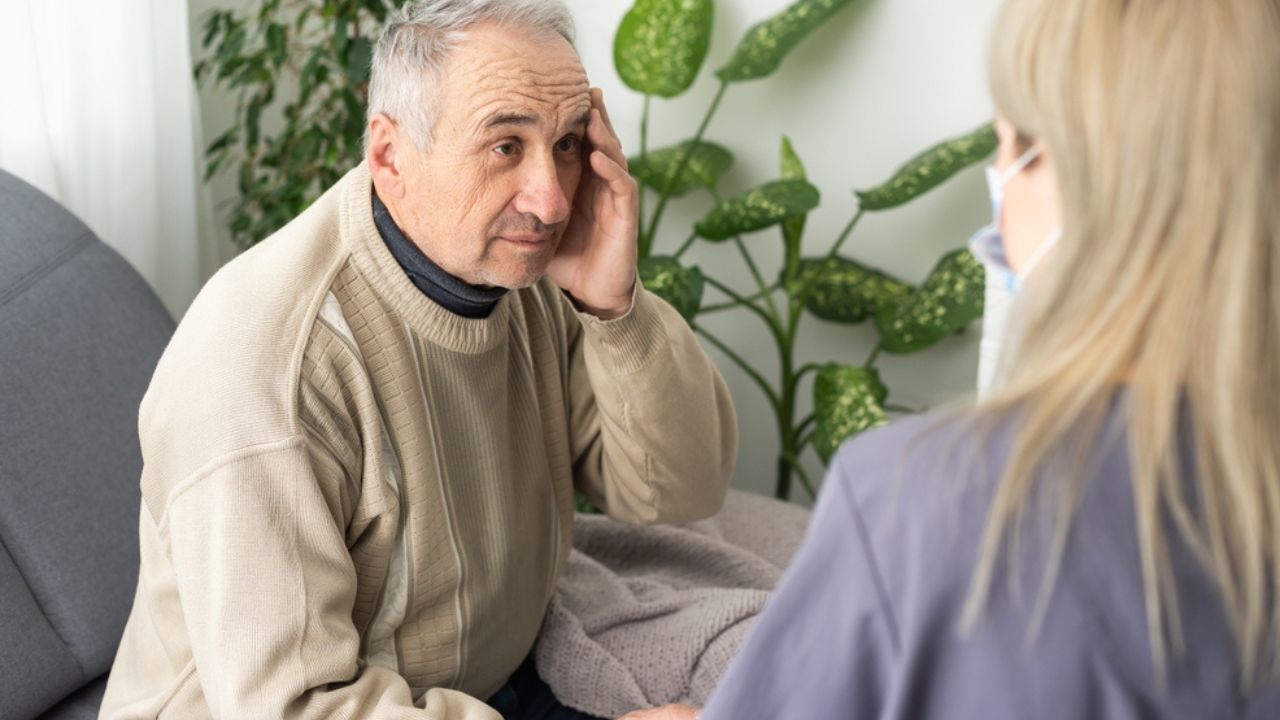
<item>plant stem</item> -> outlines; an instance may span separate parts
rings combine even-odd
[[[783,393],[777,413],[777,421],[782,442],[778,467],[779,472],[775,495],[778,499],[789,500],[791,488],[791,477],[795,463],[791,461],[798,450],[796,443],[797,435],[793,426],[793,420],[795,412],[796,386],[791,367],[794,347],[789,340],[779,346],[782,362],[781,377],[783,381]]]
[[[815,363],[808,363],[799,369],[796,375],[797,384],[807,373],[812,372],[819,371],[822,366]]]
[[[800,477],[806,488],[811,491],[811,485],[796,461],[800,449],[797,443],[804,426],[796,427],[794,422],[797,392],[800,381],[809,370],[807,365],[798,372],[794,371],[795,344],[803,306],[793,287],[787,285],[787,324],[778,340],[781,367],[782,395],[777,420],[782,444],[777,465],[777,480],[775,496],[780,499],[789,500],[793,473]]]
[[[784,501],[788,501],[790,497],[792,466],[785,456],[785,453],[780,452],[777,461],[777,483],[775,489],[775,498]]]
[[[642,163],[647,159],[648,139],[648,129],[649,125],[651,96],[647,92],[644,96],[640,130],[640,159]],[[638,239],[646,236],[644,224],[645,210],[646,189],[643,183],[639,183],[638,192],[639,192],[637,217],[638,225]],[[648,247],[641,257],[647,256],[652,247]]]
[[[679,259],[692,245],[695,241],[697,237],[696,231],[693,231],[679,248],[674,255],[674,259]]]
[[[780,323],[781,319],[778,309],[759,270],[741,236],[735,235],[733,239],[742,257],[765,300],[771,313]]]
[[[864,214],[864,210],[860,208],[844,229],[832,247],[827,256],[828,260],[836,256],[843,244],[849,236]]]
[[[686,170],[698,146],[728,87],[728,81],[722,81],[715,96],[694,137],[683,154],[673,173],[667,177],[664,187],[650,222],[647,236],[641,244],[640,248],[642,257],[646,255],[652,246],[664,211],[676,181]]]
[[[864,365],[866,368],[872,368],[877,360],[883,349],[881,343],[877,343]]]
[[[764,378],[739,355],[721,340],[699,325],[694,324],[693,329],[723,353],[743,370],[760,388],[764,392],[776,413],[779,407],[779,400],[777,395]]]
[[[815,432],[811,432],[804,434],[797,442],[797,450],[802,451],[809,445],[813,438]]]
[[[798,460],[794,455],[784,455],[783,460],[797,475],[806,491],[809,495],[811,499],[816,498],[816,492],[812,482]]]
[[[722,311],[736,308],[746,303],[751,303],[762,298],[766,293],[758,292],[739,301],[732,301],[705,306],[699,310],[699,315],[704,314]],[[778,289],[777,285],[768,289],[768,293],[771,293]]]
[[[782,330],[774,318],[754,303],[748,300],[723,283],[708,275],[704,275],[705,282],[730,298],[737,305],[741,305],[758,316],[767,325],[779,344],[783,343]]]
[[[648,135],[651,101],[651,95],[646,93],[644,96],[641,123],[641,135],[640,139],[641,145],[641,159],[647,159]]]
[[[796,428],[796,433],[799,434],[804,432],[808,427],[816,422],[816,414],[811,413],[799,423]]]
[[[734,235],[733,240],[749,271],[764,297],[771,315],[781,324],[781,316],[777,307],[760,272],[758,267],[740,235]],[[723,203],[723,199],[716,188],[712,187],[708,189],[718,206]]]

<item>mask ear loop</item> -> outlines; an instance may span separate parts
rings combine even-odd
[[[1063,235],[1063,228],[1058,228],[1053,232],[1027,260],[1019,274],[1020,278],[1024,279],[1028,277]]]
[[[1045,256],[1062,235],[1062,229],[1058,228],[1055,232],[1040,245],[1025,262],[1021,271],[1017,273],[1019,280],[1026,278]],[[1039,145],[1033,145],[1017,159],[1003,175],[1000,186],[1002,195],[1004,186],[1041,155],[1041,149]]]
[[[1007,169],[1001,178],[1001,186],[1005,185],[1014,177],[1040,156],[1041,150],[1040,145],[1033,145],[1016,160],[1014,164]]]
[[[1008,182],[1040,156],[1041,151],[1039,146],[1032,146],[1007,169],[1002,174],[994,165],[988,164],[985,169],[992,209],[993,223],[998,225],[1000,221],[1000,214],[1003,203],[1004,189]]]

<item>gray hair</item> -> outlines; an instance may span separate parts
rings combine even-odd
[[[389,17],[380,36],[373,56],[368,93],[365,139],[366,152],[368,143],[368,120],[380,112],[403,126],[421,151],[427,148],[438,113],[436,98],[442,69],[451,51],[466,38],[466,29],[480,23],[492,23],[529,30],[535,33],[554,33],[574,44],[575,32],[572,16],[562,0],[410,0]]]

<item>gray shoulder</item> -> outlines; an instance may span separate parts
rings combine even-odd
[[[1007,451],[1011,423],[1003,418],[981,418],[970,411],[953,410],[935,412],[899,419],[887,426],[866,432],[843,444],[830,465],[863,496],[896,484],[905,493],[930,493],[958,485],[961,477],[991,476],[991,470],[1000,470],[1003,453]]]
[[[889,595],[905,596],[909,587],[917,592],[931,585],[935,597],[964,597],[996,480],[1003,469],[1003,454],[1007,446],[1008,422],[980,420],[970,413],[951,411],[931,413],[898,420],[889,426],[865,433],[844,445],[832,461],[826,483],[838,484],[866,529],[865,541],[883,572]]]

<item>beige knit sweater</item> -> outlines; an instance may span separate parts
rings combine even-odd
[[[724,382],[676,311],[640,288],[629,315],[606,323],[577,311],[550,281],[506,295],[487,319],[463,319],[439,307],[413,286],[384,245],[372,222],[369,172],[362,166],[351,171],[298,219],[225,267],[207,284],[186,315],[162,358],[141,408],[139,426],[144,461],[140,522],[141,569],[135,601],[108,684],[101,715],[108,718],[348,718],[495,719],[498,715],[484,703],[529,653],[569,548],[576,486],[613,517],[638,523],[687,521],[711,515],[722,504],[736,453],[735,415]]]

